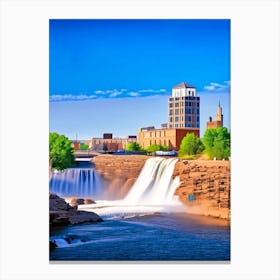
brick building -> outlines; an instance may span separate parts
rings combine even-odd
[[[197,136],[199,137],[200,132],[198,128],[181,128],[153,129],[141,128],[138,132],[137,141],[144,149],[148,148],[150,145],[155,144],[168,146],[169,150],[179,150],[182,139],[189,133],[193,133]]]
[[[92,138],[91,142],[91,146],[93,150],[101,152],[103,151],[110,152],[114,152],[118,151],[126,149],[125,148],[126,144],[133,142],[136,142],[137,138],[136,136],[132,135],[125,138],[113,138],[113,134],[109,133],[105,133],[104,135],[103,133],[103,138]]]

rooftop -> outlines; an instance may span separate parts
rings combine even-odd
[[[181,82],[181,83],[173,87],[173,89],[184,88],[196,88],[190,84],[185,82]]]

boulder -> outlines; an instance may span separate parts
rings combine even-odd
[[[76,215],[71,216],[69,219],[70,224],[75,224],[91,222],[99,222],[103,221],[96,213],[92,212],[82,211],[78,211]]]
[[[76,224],[90,222],[99,222],[103,221],[100,216],[99,216],[95,213],[92,212],[82,211],[77,210],[77,205],[73,206],[69,205],[64,199],[56,195],[57,194],[50,193],[49,196],[49,220],[50,226],[62,226],[70,224]]]
[[[96,202],[94,200],[90,199],[84,199],[84,204],[96,204]]]
[[[72,198],[69,203],[72,206],[76,206],[86,204],[95,204],[95,201],[91,199],[85,198]]]

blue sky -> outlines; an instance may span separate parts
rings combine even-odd
[[[225,126],[230,127],[230,20],[50,20],[50,82],[49,86],[50,94],[50,131],[54,131],[64,134],[73,140],[77,133],[79,139],[88,139],[92,137],[100,137],[105,132],[111,132],[116,136],[136,135],[138,128],[150,125],[159,127],[161,123],[167,122],[167,101],[173,87],[179,83],[185,81],[197,87],[197,92],[201,99],[201,135],[203,135],[208,117],[215,115],[219,99],[223,108]]]

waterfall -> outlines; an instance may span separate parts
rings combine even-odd
[[[58,195],[64,197],[69,197],[73,196],[82,197],[94,197],[94,198],[100,194],[102,190],[101,183],[98,175],[96,171],[92,168],[69,168],[62,171],[53,170],[49,185],[50,185],[50,192],[56,193]]]
[[[96,204],[83,205],[79,205],[79,209],[87,211],[91,211],[96,213],[104,219],[113,219],[126,218],[136,216],[148,215],[165,212],[181,212],[183,205],[178,200],[174,199],[174,194],[176,189],[180,184],[179,176],[173,179],[174,168],[177,161],[177,158],[168,158],[154,157],[147,160],[136,181],[124,199],[112,201],[104,200],[96,201]]]
[[[167,159],[158,157],[154,157],[147,160],[139,176],[136,181],[127,195],[124,199],[125,204],[136,205],[134,204],[149,205],[161,205],[168,204],[172,200],[174,192],[180,183],[179,178],[172,179],[175,164],[177,161],[177,159],[171,158]]]

